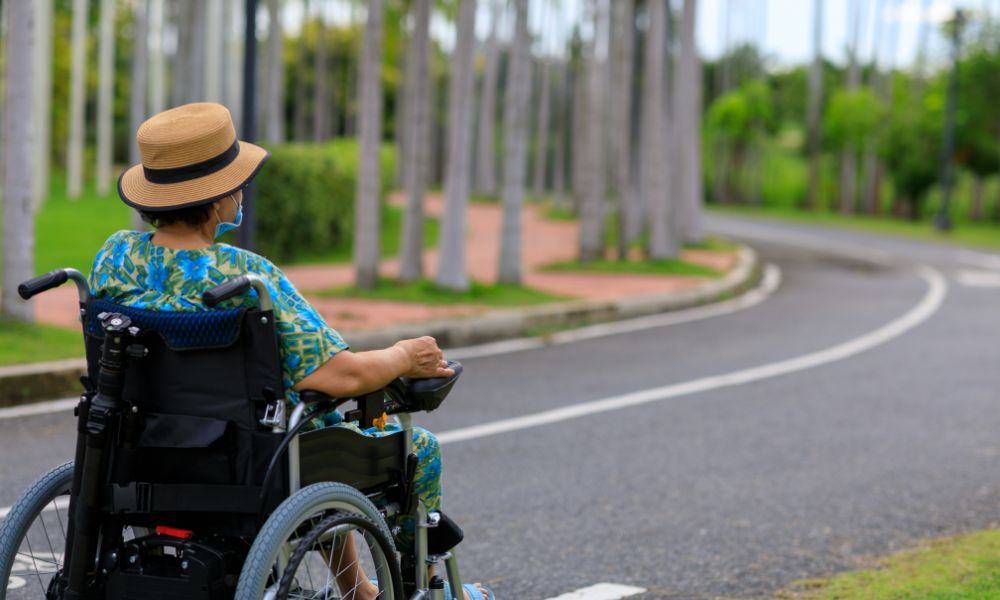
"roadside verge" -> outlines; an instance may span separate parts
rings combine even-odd
[[[352,332],[346,335],[353,350],[366,350],[389,346],[401,339],[432,335],[444,349],[468,346],[520,337],[539,336],[577,327],[686,309],[732,298],[754,288],[760,283],[763,269],[757,254],[750,246],[740,245],[736,265],[724,276],[689,289],[660,294],[637,296],[605,301],[576,300],[524,308],[493,311],[466,318],[448,318],[394,326],[376,330]],[[59,361],[0,367],[0,408],[71,396],[80,391],[79,377],[83,374],[86,366],[83,358]]]

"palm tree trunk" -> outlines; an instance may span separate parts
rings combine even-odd
[[[581,57],[577,62],[573,72],[572,104],[570,140],[570,179],[572,206],[573,212],[579,212],[581,199],[584,192],[585,180],[585,150],[582,138],[587,126],[586,120],[588,99],[587,94],[585,59]]]
[[[510,66],[507,87],[505,92],[504,123],[505,138],[503,194],[503,221],[501,237],[501,247],[498,278],[501,283],[520,285],[522,277],[521,246],[521,225],[523,198],[525,186],[528,107],[530,100],[531,69],[530,54],[530,36],[528,26],[529,0],[515,0],[516,12],[515,36],[511,50]]]
[[[3,276],[0,297],[0,317],[27,322],[33,321],[33,305],[20,299],[16,291],[19,283],[34,275],[34,224],[32,170],[31,165],[34,141],[32,133],[35,105],[33,99],[34,86],[33,57],[35,8],[29,2],[15,2],[8,5],[8,26],[5,42],[4,118],[3,123],[4,142],[3,163]]]
[[[610,90],[610,99],[613,105],[610,112],[611,132],[611,150],[613,154],[615,178],[619,209],[618,213],[617,252],[619,259],[626,260],[633,233],[636,227],[635,189],[632,174],[632,125],[631,121],[633,97],[635,26],[635,0],[621,0],[612,4],[617,13],[614,18],[615,28],[612,38],[615,42],[613,59],[614,65],[613,83]]]
[[[645,87],[643,91],[642,168],[642,193],[645,197],[645,205],[649,208],[650,226],[649,255],[654,259],[663,259],[675,257],[680,249],[672,229],[671,201],[666,168],[668,151],[667,138],[667,124],[665,120],[665,95],[666,19],[666,3],[654,0],[647,4],[648,16],[648,26],[645,50],[644,70]]]
[[[69,110],[70,118],[67,162],[68,196],[72,199],[79,198],[82,193],[83,183],[83,151],[85,131],[86,75],[87,26],[88,20],[88,0],[74,0],[73,6],[71,75],[70,105]]]
[[[149,0],[138,0],[135,6],[134,20],[135,32],[132,55],[130,90],[129,131],[129,164],[136,164],[140,162],[139,149],[135,138],[135,134],[142,122],[146,119],[148,60],[148,32]],[[136,230],[143,230],[143,222],[137,210],[132,212],[132,228]]]
[[[438,286],[460,291],[468,289],[469,283],[465,268],[465,217],[470,185],[470,151],[472,147],[471,130],[473,115],[475,30],[476,0],[461,0],[459,7],[456,44],[452,59],[449,99],[448,158],[445,183],[446,204],[443,220],[443,232],[437,277]]]
[[[975,222],[982,221],[984,214],[984,178],[975,173],[973,177],[972,202],[970,213],[970,219]]]
[[[804,209],[813,210],[819,205],[822,143],[820,122],[822,110],[823,78],[822,34],[823,30],[823,0],[814,0],[813,9],[813,50],[814,56],[809,75],[808,88],[807,129],[807,139],[809,158],[809,166],[807,187]]]
[[[166,89],[165,85],[166,71],[163,42],[164,24],[164,0],[151,0],[149,8],[149,19],[151,43],[150,66],[150,114],[156,114],[163,111],[166,107]],[[135,135],[136,131],[131,131],[130,135]]]
[[[862,158],[862,186],[861,191],[863,211],[867,214],[876,214],[878,210],[879,195],[878,191],[879,167],[876,149],[878,143],[877,130],[873,130],[866,136]],[[883,38],[882,32],[884,0],[877,0],[874,13],[874,34],[872,38],[872,52],[869,77],[869,86],[880,100],[883,100],[882,83],[884,78],[880,72],[879,58],[880,54],[880,44]]]
[[[603,76],[604,70],[600,49],[606,40],[608,27],[608,6],[606,0],[590,0],[594,16],[594,34],[590,45],[586,67],[587,107],[584,135],[582,142],[584,157],[583,171],[581,175],[582,191],[581,200],[579,246],[579,261],[586,263],[601,259],[604,253],[604,208],[606,189],[604,144],[605,104],[605,94],[607,86]]]
[[[499,27],[503,10],[503,0],[491,0],[490,23],[491,31],[485,47],[485,65],[479,107],[478,134],[478,146],[476,154],[476,168],[475,187],[478,192],[490,195],[496,194],[497,190],[496,159],[494,147],[494,133],[496,121],[499,65],[500,54],[498,36]]]
[[[204,98],[205,88],[205,81],[206,43],[205,39],[207,10],[207,5],[200,0],[196,0],[189,8],[188,16],[189,20],[187,25],[191,30],[190,38],[192,46],[188,54],[189,64],[186,72],[188,77],[186,102],[195,102],[200,101]]]
[[[114,68],[114,20],[115,4],[114,0],[101,0],[99,28],[99,71],[97,129],[97,148],[96,189],[98,194],[105,195],[110,191],[112,172],[113,132]]]
[[[856,211],[857,195],[857,149],[849,142],[842,149],[841,158],[840,211],[845,214],[850,214]],[[861,80],[861,75],[858,60],[858,40],[860,33],[861,16],[862,12],[860,0],[854,0],[851,4],[854,12],[849,14],[852,18],[850,26],[850,44],[847,50],[848,56],[847,87],[848,91],[858,90]]]
[[[541,81],[540,85],[538,115],[536,125],[536,137],[533,176],[533,194],[538,197],[545,193],[549,144],[550,110],[550,75],[551,67],[546,61],[539,62],[541,73]]]
[[[677,180],[679,184],[679,212],[678,227],[682,242],[698,244],[704,240],[703,219],[702,144],[701,132],[702,112],[702,71],[695,40],[697,5],[697,0],[684,0],[680,31],[680,47],[677,68],[674,72],[673,93],[675,97],[673,123],[676,133],[674,142],[677,160]]]
[[[244,28],[245,24],[243,0],[223,0],[226,4],[226,16],[223,21],[223,25],[228,31],[225,50],[226,54],[225,83],[225,102],[237,127],[242,127],[242,113],[243,97],[242,93],[243,77]]]
[[[178,0],[167,5],[173,9],[174,25],[174,32],[176,44],[176,49],[173,63],[171,104],[175,106],[183,104],[189,101],[191,79],[189,73],[191,67],[193,47],[193,31],[191,27],[192,13],[195,9],[194,0]]]
[[[306,29],[309,19],[309,0],[302,0],[303,14],[300,27],[296,57],[296,68],[295,77],[296,81],[295,92],[295,99],[293,103],[293,121],[294,129],[293,138],[297,141],[302,142],[306,140],[307,134],[307,108],[308,88],[306,78],[306,73],[308,69],[308,63],[307,59],[308,49],[306,42]]]
[[[317,19],[317,44],[314,62],[313,121],[313,141],[318,143],[325,140],[329,135],[330,124],[335,121],[328,118],[331,109],[328,91],[328,57],[325,21],[325,14],[321,10]]]
[[[272,143],[280,143],[285,141],[284,120],[284,72],[281,12],[281,0],[268,0],[269,20],[269,31],[267,45],[267,65],[265,89],[266,99],[265,140]]]
[[[36,212],[50,192],[49,179],[50,155],[52,76],[52,35],[53,13],[52,0],[35,0],[35,51],[34,55],[35,89],[34,96],[35,100],[35,153],[33,161],[34,172],[33,179],[33,205]]]
[[[556,206],[560,208],[564,208],[566,197],[566,172],[567,138],[569,133],[567,125],[570,106],[570,65],[568,60],[558,66],[562,76],[556,95],[556,102],[559,108],[555,113],[555,145],[553,151],[553,178],[552,187]]]
[[[381,193],[380,156],[382,92],[381,77],[383,30],[383,0],[368,0],[367,21],[363,46],[359,104],[361,108],[359,164],[354,235],[353,243],[357,287],[369,289],[376,287],[378,280],[378,268],[380,249],[380,197]]]
[[[404,138],[406,143],[406,182],[408,198],[405,220],[402,234],[400,276],[401,281],[417,281],[423,276],[422,259],[424,243],[423,234],[424,215],[423,206],[427,175],[426,157],[429,152],[429,74],[430,44],[429,31],[431,11],[431,0],[415,0],[413,4],[414,16],[414,29],[409,51],[410,68],[407,74],[407,115],[405,121],[408,130]]]
[[[225,55],[225,45],[224,25],[222,19],[223,0],[204,0],[204,9],[205,23],[202,33],[204,53],[203,88],[202,100],[210,102],[219,102],[223,100],[222,60]]]

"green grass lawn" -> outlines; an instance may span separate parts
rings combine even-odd
[[[796,582],[789,590],[779,595],[780,598],[803,600],[914,600],[920,599],[977,600],[988,598],[1000,598],[1000,532],[992,530],[932,541],[917,548],[898,553],[879,561],[876,568],[844,573],[829,578]]]
[[[117,231],[130,228],[131,210],[121,202],[113,188],[110,194],[100,195],[89,185],[80,199],[70,201],[65,192],[65,184],[59,176],[52,179],[52,192],[36,217],[36,259],[35,272],[39,274],[57,268],[72,267],[88,275],[95,252],[111,234]],[[386,258],[398,255],[404,214],[402,208],[387,205],[383,212],[382,253]],[[351,249],[337,249],[321,255],[304,256],[296,260],[295,264],[344,263],[351,261]],[[428,218],[424,224],[425,247],[434,248],[437,243],[439,226],[438,219]],[[233,233],[223,240],[233,241]]]
[[[929,222],[917,222],[886,217],[857,215],[853,216],[822,212],[807,212],[787,207],[759,207],[711,206],[709,210],[716,213],[765,218],[775,220],[829,226],[913,239],[924,241],[990,249],[1000,249],[1000,229],[996,225],[967,222],[957,222],[952,231],[945,233],[935,231]]]
[[[33,325],[4,321],[0,321],[0,365],[18,364],[80,357],[84,355],[83,337],[81,331],[41,325]]]
[[[467,292],[457,292],[437,286],[434,282],[426,280],[413,283],[404,283],[383,279],[374,290],[366,290],[353,287],[334,288],[320,292],[316,295],[327,297],[342,297],[444,305],[455,304],[469,304],[496,307],[509,307],[540,304],[569,298],[553,295],[534,289],[503,284],[486,284],[472,282]]]
[[[548,271],[563,271],[601,273],[627,273],[657,275],[692,276],[705,277],[718,277],[723,274],[711,268],[674,259],[661,260],[630,261],[602,260],[587,263],[582,263],[578,261],[572,261],[553,263],[545,266],[543,270]]]

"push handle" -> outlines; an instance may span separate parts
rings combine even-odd
[[[18,287],[18,293],[22,299],[27,300],[40,293],[61,285],[67,281],[69,276],[66,270],[62,269],[55,269],[45,274],[21,283]]]
[[[228,280],[209,290],[204,293],[202,298],[205,305],[209,307],[214,307],[218,304],[223,301],[245,293],[252,285],[250,278],[246,275],[242,275]]]

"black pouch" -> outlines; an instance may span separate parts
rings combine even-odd
[[[145,416],[145,426],[138,442],[141,458],[137,472],[133,474],[134,480],[155,483],[182,483],[237,484],[235,462],[237,458],[234,427],[228,421],[198,416],[151,413]]]

